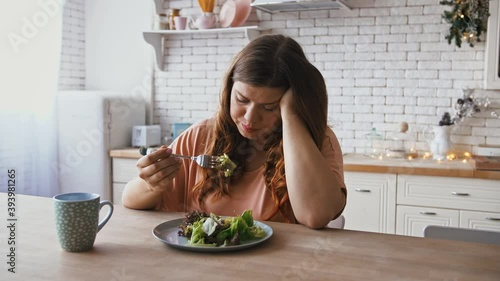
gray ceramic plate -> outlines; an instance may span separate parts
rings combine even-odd
[[[255,224],[263,229],[266,234],[266,236],[260,239],[242,242],[240,245],[215,247],[213,246],[201,246],[189,245],[188,241],[186,237],[178,236],[179,225],[183,223],[183,218],[180,218],[164,222],[156,226],[152,232],[155,237],[161,241],[172,247],[190,251],[203,252],[223,252],[240,250],[256,246],[262,243],[271,237],[273,233],[273,231],[271,227],[259,221],[255,221]]]

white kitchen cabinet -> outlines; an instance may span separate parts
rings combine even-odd
[[[395,234],[396,179],[396,175],[392,174],[383,174],[356,172],[345,172],[345,180],[347,188],[347,202],[344,215],[346,219],[345,229],[375,232],[388,233]]]
[[[113,176],[113,189],[112,193],[113,199],[112,199],[114,204],[122,204],[122,196],[124,188],[127,182],[138,176],[138,171],[136,165],[137,159],[127,158],[113,158],[112,164]]]
[[[423,236],[423,230],[426,225],[441,225],[470,228],[493,229],[500,230],[500,183],[496,180],[426,176],[398,175],[397,186],[397,209],[396,232],[398,234],[417,236]]]
[[[459,211],[440,208],[418,207],[401,205],[397,205],[396,234],[423,237],[423,230],[428,225],[436,225],[458,227],[459,225]]]
[[[122,203],[122,197],[123,193],[126,183],[121,183],[113,182],[112,186],[113,188],[113,195],[112,193],[113,199],[113,204],[121,205]]]
[[[398,189],[397,198],[398,204],[448,208],[483,211],[500,212],[500,182],[496,180],[492,180],[465,178],[461,178],[426,176],[398,175]]]
[[[460,227],[476,229],[491,230],[496,231],[500,231],[500,213],[485,212],[469,211],[460,211]]]

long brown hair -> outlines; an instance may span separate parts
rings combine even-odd
[[[248,140],[240,134],[230,115],[230,103],[233,84],[237,81],[256,87],[265,87],[282,88],[284,92],[289,88],[293,89],[294,110],[302,119],[319,149],[324,140],[327,123],[327,95],[326,86],[322,75],[307,59],[300,45],[292,38],[281,35],[262,35],[247,44],[234,58],[224,78],[220,96],[220,104],[214,119],[214,123],[208,137],[206,153],[212,155],[220,155],[225,153],[239,166],[231,178],[226,178],[220,171],[209,169],[202,169],[202,180],[195,185],[194,191],[198,193],[198,202],[202,205],[205,197],[209,194],[214,193],[214,199],[223,196],[230,195],[230,182],[236,180],[245,168],[246,158],[250,156],[253,150]],[[275,204],[275,208],[272,214],[266,219],[270,219],[280,213],[287,222],[295,222],[295,218],[286,216],[286,210],[291,210],[286,184],[281,124],[277,128],[270,136],[266,135],[266,141],[265,148],[267,152],[264,172],[265,182]]]

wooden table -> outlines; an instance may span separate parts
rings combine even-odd
[[[114,213],[107,225],[99,232],[93,250],[81,253],[63,252],[58,243],[55,230],[52,198],[17,195],[16,206],[16,274],[8,272],[6,263],[8,247],[5,239],[8,235],[5,225],[0,232],[1,280],[83,280],[130,281],[153,280],[298,280],[441,280],[496,280],[500,280],[500,247],[480,244],[333,229],[312,230],[303,226],[268,222],[275,234],[266,242],[256,247],[237,252],[217,253],[200,253],[183,251],[168,247],[152,236],[152,228],[167,220],[182,217],[183,214],[132,210],[116,205]],[[0,192],[0,206],[5,207],[2,211],[6,214],[7,195]],[[4,225],[8,221],[4,214]]]

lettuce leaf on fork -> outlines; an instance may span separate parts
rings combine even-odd
[[[230,177],[233,173],[234,170],[237,166],[229,157],[225,152],[224,154],[218,157],[217,160],[219,162],[218,167],[220,170],[224,171],[224,176],[226,177]]]

